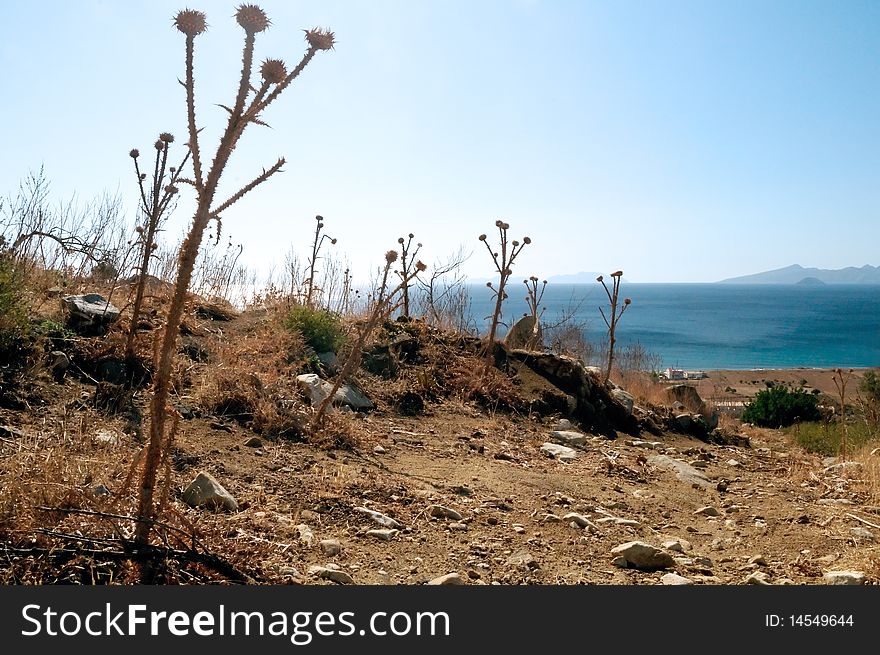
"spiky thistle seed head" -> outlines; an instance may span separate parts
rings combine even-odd
[[[161,140],[157,140],[154,144],[155,149],[161,151],[165,146],[165,145]]]
[[[531,276],[530,279],[531,280],[535,282],[539,281],[537,280],[539,279],[535,276]]]
[[[188,9],[186,9],[178,12],[174,19],[175,25],[179,31],[189,36],[195,36],[206,31],[207,27],[206,16],[204,12]]]
[[[611,274],[612,277],[620,277],[623,275],[623,271],[621,270],[620,270],[612,273]]]
[[[500,220],[496,220],[495,225],[497,227],[501,228],[503,224],[503,222],[499,219]]]
[[[398,238],[398,244],[403,244],[404,242],[404,241],[403,237]]]
[[[337,243],[337,239],[336,238],[332,238],[331,241],[331,245],[335,245]]]
[[[427,268],[426,264],[425,264],[420,260],[416,263],[415,267],[417,271],[422,272],[426,270]]]
[[[134,159],[138,158],[140,153],[139,154],[139,150],[135,149],[133,149],[129,152],[129,156]]]
[[[413,233],[409,233],[407,237],[411,239],[414,238],[414,234]]]
[[[527,245],[531,243],[531,241],[530,237],[527,236],[523,238],[523,242],[526,246]]]
[[[486,234],[482,234],[479,236],[479,240],[482,241],[486,241],[487,237],[487,235]]]
[[[259,6],[251,4],[242,4],[237,9],[235,17],[240,26],[249,34],[254,34],[265,31],[271,23],[266,14]]]
[[[136,226],[135,230],[137,234],[142,234],[144,231],[143,227],[139,225],[140,226]]]
[[[603,282],[603,278],[604,279],[602,275],[599,275],[596,279],[597,282]]]
[[[519,246],[519,241],[517,240],[513,240],[512,243],[513,246],[515,247]]]
[[[316,215],[315,219],[317,220],[315,221],[321,222],[323,221],[323,217],[320,215]]]
[[[174,139],[174,137],[171,133],[165,132],[159,134],[159,140],[165,143],[173,143]]]
[[[487,282],[486,285],[488,288],[492,288],[492,284],[491,282]]]
[[[327,29],[317,28],[317,27],[310,30],[305,30],[305,37],[310,46],[319,50],[328,50],[334,48],[335,38],[334,33]]]
[[[261,74],[263,79],[270,84],[279,84],[286,78],[288,73],[284,62],[279,59],[266,59],[261,66]]]
[[[141,173],[140,178],[141,182],[142,181],[146,179],[146,173]]]
[[[630,305],[632,302],[633,301],[629,298],[625,298],[624,301],[624,305]]]
[[[398,257],[398,253],[394,250],[390,250],[386,252],[385,257],[386,262],[390,264],[396,261]]]
[[[508,223],[504,222],[503,221],[500,227],[504,230],[508,230],[509,228],[510,227]]]

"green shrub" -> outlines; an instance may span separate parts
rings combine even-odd
[[[880,405],[880,369],[876,370],[870,370],[866,372],[859,386],[859,390],[864,396],[867,401],[871,403]]]
[[[23,279],[12,258],[6,253],[0,251],[0,358],[7,359],[24,347],[28,334],[28,324],[27,307],[23,291]]]
[[[773,428],[790,426],[796,422],[820,420],[821,416],[818,406],[818,396],[812,395],[801,388],[793,389],[780,385],[775,385],[767,389],[759,391],[754,400],[746,407],[741,420],[763,427]]]
[[[832,422],[814,422],[798,424],[788,430],[798,444],[808,451],[826,456],[836,456],[841,452],[842,434],[842,427],[839,421]],[[873,429],[862,421],[848,422],[847,429],[847,441],[849,450],[854,451],[870,443],[876,442],[880,437],[875,428]]]
[[[339,317],[329,311],[313,309],[306,306],[297,306],[290,311],[284,322],[286,328],[300,333],[306,344],[312,348],[316,353],[331,352],[337,352],[345,341],[345,334]]]

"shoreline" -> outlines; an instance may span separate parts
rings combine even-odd
[[[838,392],[833,379],[836,368],[804,368],[748,369],[709,369],[703,370],[707,377],[700,379],[674,381],[696,386],[701,396],[706,399],[729,396],[752,397],[760,390],[768,388],[767,382],[775,384],[786,384],[797,387],[802,387],[808,390],[817,389],[822,393],[836,396]],[[852,372],[847,384],[847,396],[854,398],[864,374],[875,367],[854,368],[842,370]]]

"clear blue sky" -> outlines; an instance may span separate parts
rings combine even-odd
[[[296,63],[304,52],[303,28],[326,26],[337,32],[337,49],[320,54],[264,117],[273,129],[249,127],[227,170],[224,187],[229,194],[282,154],[289,160],[285,170],[224,215],[225,231],[245,246],[243,260],[264,269],[293,246],[304,254],[318,213],[359,276],[366,277],[398,237],[414,231],[428,263],[463,246],[475,252],[464,270],[472,276],[490,276],[491,264],[476,238],[500,218],[534,241],[521,255],[517,276],[622,270],[629,281],[709,281],[797,263],[827,268],[880,263],[880,1],[682,1],[592,2],[572,0],[274,0],[260,3],[274,23],[257,41],[257,55]],[[82,0],[23,2],[0,0],[0,60],[3,82],[0,194],[12,193],[27,172],[44,165],[57,199],[119,191],[133,209],[135,194],[129,149],[149,150],[159,131],[171,131],[184,143],[183,39],[171,20],[187,4],[162,0]],[[233,104],[243,33],[232,17],[236,3],[190,0],[189,6],[207,12],[210,28],[196,43],[196,78],[203,149],[212,151],[226,115],[215,103]],[[169,229],[176,237],[190,220],[191,205],[183,201]]]

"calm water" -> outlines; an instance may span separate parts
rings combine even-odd
[[[638,341],[647,351],[659,355],[663,366],[690,369],[737,369],[815,367],[857,367],[880,366],[880,286],[835,285],[812,287],[794,285],[624,284],[620,291],[634,301],[620,320],[617,334],[619,347]],[[588,321],[587,336],[591,342],[600,343],[606,328],[597,307],[607,305],[607,298],[600,284],[590,285],[548,285],[543,300],[545,322],[552,322],[563,308],[580,306],[577,318]],[[485,325],[484,317],[491,313],[492,303],[487,287],[473,285],[471,289],[473,318],[479,327]],[[525,286],[521,284],[511,286],[505,306],[505,319],[515,318],[527,312]]]

